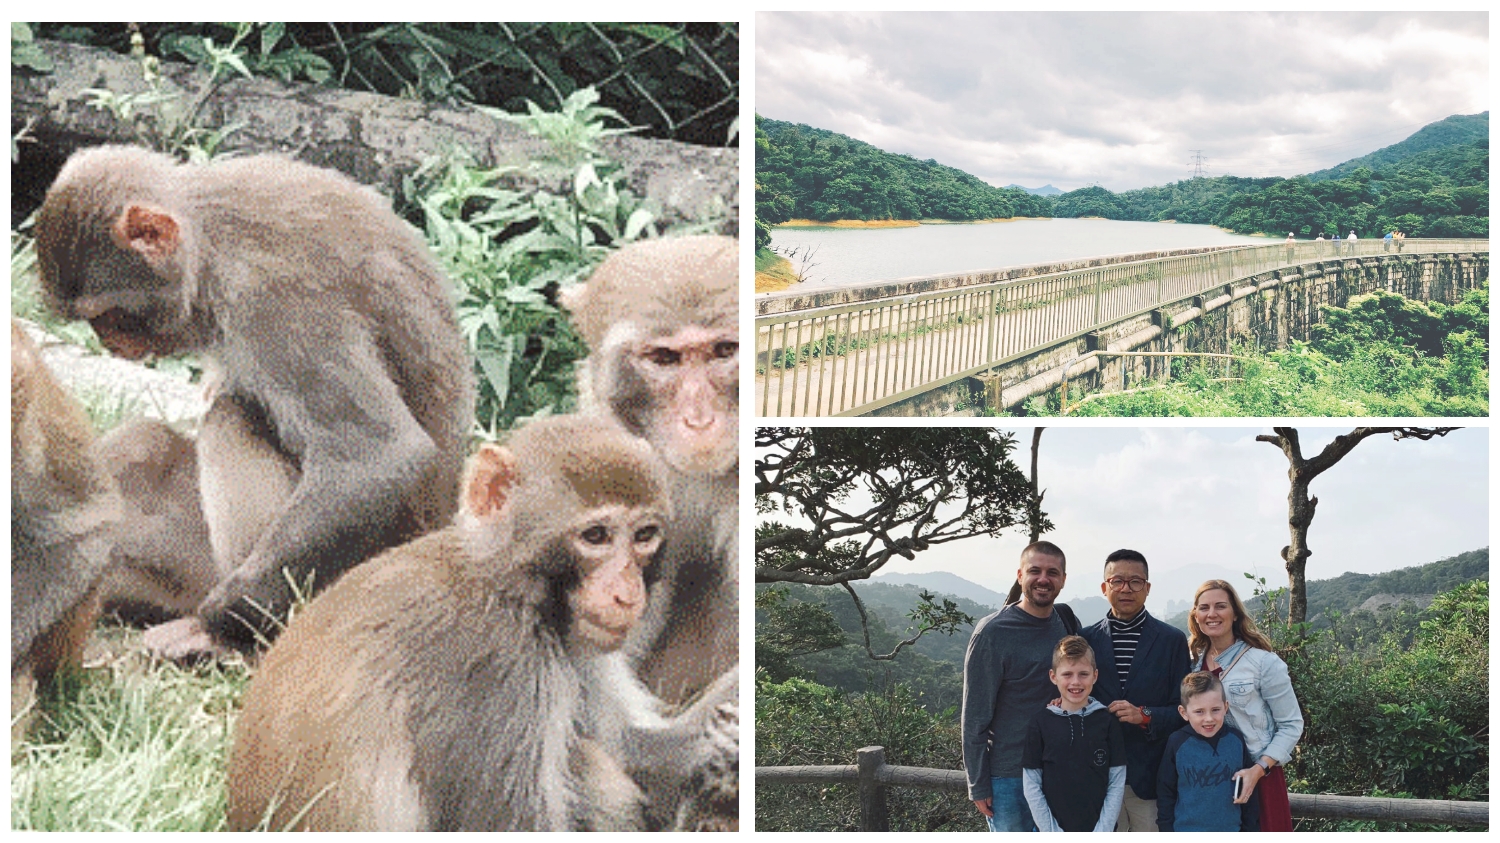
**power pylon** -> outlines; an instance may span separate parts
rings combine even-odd
[[[1204,176],[1204,172],[1206,160],[1202,155],[1202,149],[1190,150],[1193,155],[1192,162],[1194,166],[1193,178],[1199,178]]]

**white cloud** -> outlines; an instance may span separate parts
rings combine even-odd
[[[1488,108],[1489,43],[1486,13],[1029,13],[937,14],[759,13],[756,22],[756,112],[768,117],[804,123],[851,135],[881,148],[958,167],[997,184],[1055,185],[1069,190],[1096,181],[1114,190],[1168,183],[1190,175],[1188,150],[1203,149],[1212,174],[1291,175],[1323,168],[1401,140],[1428,122]]]
[[[1045,536],[1069,553],[1071,575],[1064,597],[1079,598],[1097,593],[1097,578],[1106,554],[1123,546],[1137,549],[1153,563],[1153,600],[1186,599],[1199,581],[1221,573],[1257,572],[1273,583],[1286,583],[1279,552],[1287,542],[1287,461],[1277,447],[1253,439],[1268,428],[1190,427],[1051,427],[1043,433],[1038,474],[1047,493],[1044,506],[1057,529]],[[1320,501],[1309,536],[1311,579],[1333,578],[1345,572],[1376,573],[1430,562],[1488,545],[1488,431],[1481,428],[1455,431],[1442,439],[1397,442],[1385,436],[1371,437],[1311,484]],[[974,539],[936,548],[886,567],[889,572],[949,571],[1003,593],[1011,583],[1025,535],[1019,532],[996,539]],[[1349,426],[1317,427],[1299,426],[1305,458],[1314,455]],[[1020,465],[1029,461],[1029,431],[1022,431],[1014,458]]]

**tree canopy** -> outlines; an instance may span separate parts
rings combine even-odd
[[[756,526],[756,581],[834,585],[867,578],[897,555],[909,558],[933,545],[983,535],[993,536],[1010,527],[1027,524],[1030,483],[1009,457],[1015,445],[1013,434],[985,428],[854,428],[757,428],[755,502],[762,519]]]

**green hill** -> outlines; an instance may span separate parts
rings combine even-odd
[[[1350,615],[1372,598],[1388,595],[1394,598],[1392,605],[1408,598],[1424,606],[1432,596],[1473,580],[1488,580],[1488,548],[1483,548],[1427,564],[1373,575],[1349,572],[1335,578],[1308,581],[1308,616],[1316,628],[1328,627],[1331,612]],[[1187,630],[1187,613],[1183,612],[1165,620],[1182,629]],[[1259,598],[1249,598],[1245,601],[1250,612],[1259,612],[1262,602]],[[1248,598],[1248,580],[1240,591],[1242,598]]]
[[[936,162],[887,152],[848,136],[805,125],[774,120],[756,115],[756,219],[769,225],[793,219],[831,220],[907,220],[930,219],[965,221],[1023,216],[1050,216],[1050,200],[1021,190],[995,187],[968,173]]]
[[[1192,179],[1115,194],[1101,187],[1088,187],[1055,198],[1054,217],[1100,216],[1111,219],[1145,221],[1172,220],[1187,223],[1211,224],[1244,234],[1265,233],[1278,238],[1291,231],[1304,240],[1320,234],[1346,236],[1351,229],[1364,238],[1379,237],[1394,229],[1415,237],[1488,237],[1488,112],[1475,115],[1458,115],[1430,124],[1401,142],[1319,172],[1290,179],[1223,176]]]
[[[1472,146],[1477,140],[1487,143],[1489,134],[1488,111],[1472,115],[1454,115],[1426,126],[1404,140],[1358,158],[1352,159],[1330,168],[1307,174],[1309,180],[1318,181],[1345,178],[1361,166],[1374,170],[1399,164],[1420,153],[1456,146]]]

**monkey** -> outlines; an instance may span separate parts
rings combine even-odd
[[[697,236],[647,241],[625,247],[608,257],[585,284],[563,290],[562,301],[591,351],[579,374],[580,403],[586,411],[614,418],[629,431],[648,440],[673,470],[679,541],[670,549],[659,586],[665,599],[653,601],[646,620],[632,635],[643,678],[655,694],[674,702],[688,698],[738,661],[737,486],[738,448],[738,240],[719,236]]]
[[[97,584],[109,561],[109,532],[120,517],[120,497],[109,475],[92,454],[93,432],[87,415],[48,371],[35,344],[13,319],[11,340],[12,546],[11,585],[11,663],[13,740],[24,733],[35,693],[50,686],[59,672],[81,666],[84,646],[99,612]]]
[[[134,625],[151,626],[191,614],[224,575],[217,567],[202,507],[198,479],[198,464],[194,440],[159,420],[139,419],[119,426],[100,437],[96,449],[98,460],[110,472],[122,496],[123,516],[112,533],[110,563],[99,589],[103,613]]]
[[[738,240],[726,236],[696,236],[640,242],[611,254],[584,284],[562,290],[559,297],[591,352],[578,371],[581,411],[610,419],[649,441],[673,471],[674,531],[643,620],[615,660],[616,685],[633,699],[625,709],[635,711],[657,706],[663,711],[686,703],[705,687],[738,670],[738,508],[737,501],[739,374],[738,313]],[[710,808],[736,803],[737,779],[737,746],[700,774],[715,783],[708,792],[684,790],[682,780],[653,779],[649,771],[637,777],[648,793],[648,824],[653,827],[683,826],[683,809],[707,818]],[[691,827],[724,827],[738,822],[736,804],[727,817],[694,820]]]
[[[377,193],[335,172],[267,154],[189,166],[140,148],[109,146],[78,151],[65,164],[48,192],[34,224],[43,297],[60,317],[87,320],[109,352],[131,359],[178,353],[197,353],[220,375],[196,444],[203,513],[221,577],[190,615],[147,630],[142,640],[153,654],[181,660],[253,648],[258,638],[274,636],[299,587],[321,588],[376,554],[443,525],[452,517],[475,396],[471,358],[458,328],[448,284],[419,237]]]
[[[612,695],[610,660],[646,608],[646,576],[663,546],[671,506],[665,469],[647,444],[601,419],[566,415],[536,420],[513,433],[505,447],[484,445],[470,462],[455,523],[357,567],[300,611],[265,655],[244,697],[228,765],[228,822],[231,829],[382,830],[622,830],[640,827],[640,793],[629,775],[631,766],[673,767],[683,776],[723,752],[719,710],[738,693],[735,682],[723,681],[673,720],[641,722]]]

